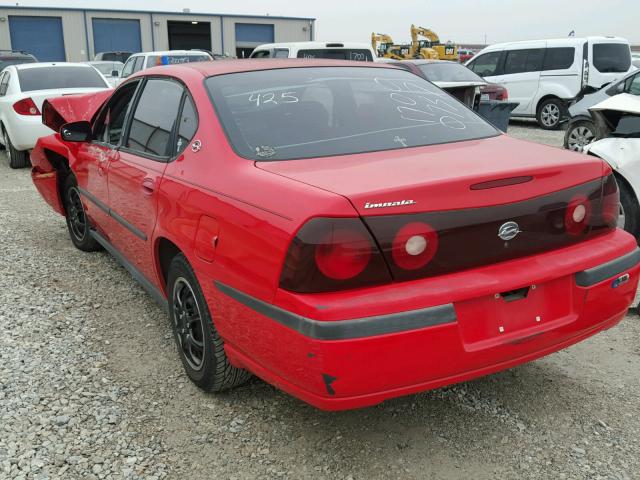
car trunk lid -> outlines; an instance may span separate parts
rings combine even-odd
[[[359,214],[363,216],[402,214],[475,208],[517,202],[554,192],[598,178],[603,175],[603,163],[598,159],[532,143],[516,140],[502,134],[493,138],[430,146],[352,155],[310,159],[266,162],[255,162],[258,168],[341,195],[349,199]]]

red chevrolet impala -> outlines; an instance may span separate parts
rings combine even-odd
[[[107,249],[168,311],[181,359],[191,380],[205,391],[219,391],[240,384],[252,373],[318,408],[338,410],[372,405],[390,398],[458,382],[512,367],[566,347],[613,326],[623,318],[637,288],[640,256],[634,237],[616,228],[619,195],[611,168],[596,158],[516,140],[504,135],[434,85],[394,66],[330,61],[246,60],[154,68],[131,77],[113,92],[55,98],[43,107],[43,121],[59,133],[40,139],[31,156],[33,182],[47,202],[66,219],[72,243],[81,250]]]

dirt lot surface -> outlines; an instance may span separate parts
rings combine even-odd
[[[84,254],[72,247],[63,218],[52,212],[35,191],[27,170],[10,170],[2,154],[0,170],[0,478],[68,479],[137,478],[206,479],[284,478],[343,479],[405,478],[412,479],[627,479],[640,478],[640,320],[631,313],[619,326],[566,350],[518,368],[448,388],[398,399],[364,410],[335,413],[320,412],[255,379],[243,387],[222,395],[203,394],[184,376],[165,315],[122,268],[105,253]],[[527,124],[513,124],[512,135],[560,146],[562,132],[543,132]]]

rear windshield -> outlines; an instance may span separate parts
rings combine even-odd
[[[211,59],[208,55],[204,54],[199,55],[152,55],[148,57],[146,67],[150,68],[154,66],[180,64],[204,61],[210,61]]]
[[[497,130],[455,99],[432,84],[403,70],[366,67],[314,67],[281,69],[229,74],[207,78],[205,82],[230,142],[237,153],[248,159],[266,161],[297,159],[396,149],[482,138],[498,135]]]
[[[627,72],[631,65],[631,57],[629,45],[617,43],[599,43],[593,45],[593,65],[600,73],[618,73]]]
[[[303,49],[298,51],[297,58],[311,58],[334,59],[343,60],[366,61],[374,61],[371,52],[367,49],[346,49],[332,48],[330,49]]]
[[[8,58],[0,58],[0,71],[6,67],[10,65],[14,65],[28,63],[34,63],[37,61],[32,57],[12,57]]]
[[[88,66],[84,67],[77,66],[67,66],[63,67],[51,66],[52,67],[27,68],[18,70],[18,76],[21,92],[51,89],[82,88],[106,88],[108,86],[98,72],[94,69]]]
[[[420,64],[417,67],[423,72],[427,79],[433,82],[480,82],[485,83],[485,80],[465,66],[456,63],[446,62],[436,62],[438,63]]]

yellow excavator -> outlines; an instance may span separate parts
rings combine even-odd
[[[402,45],[396,45],[390,36],[386,34],[374,33],[371,34],[371,43],[372,47],[379,57],[401,60],[421,58],[438,58],[436,51],[430,48],[423,48],[418,52],[414,44]]]
[[[417,52],[421,58],[435,58],[443,60],[459,61],[458,47],[450,42],[442,44],[437,34],[431,30],[422,27],[418,27],[411,25],[411,37],[413,50]],[[418,36],[427,39],[425,40],[419,40]],[[437,54],[431,57],[433,51]]]

